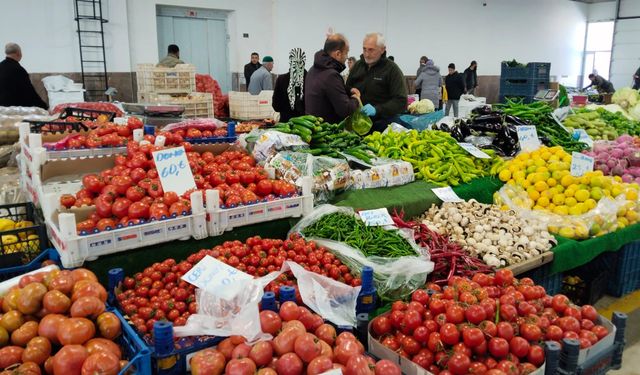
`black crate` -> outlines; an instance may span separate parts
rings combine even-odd
[[[548,263],[532,270],[526,272],[517,276],[520,278],[528,277],[532,279],[536,284],[544,287],[548,295],[553,295],[559,293],[561,289],[562,285],[562,273],[551,274],[551,263]]]
[[[550,76],[550,69],[551,63],[532,62],[523,67],[510,67],[503,63],[501,65],[501,79],[513,78],[514,79],[544,79],[549,80]]]
[[[611,276],[611,272],[608,266],[607,266],[616,255],[615,253],[607,252],[597,257],[589,263],[575,269],[565,272],[562,287],[562,293],[566,295],[572,302],[578,305],[595,304],[606,292],[608,283]]]
[[[503,96],[521,95],[534,97],[538,91],[548,89],[549,87],[549,79],[511,79],[501,79],[500,88],[500,95]]]
[[[632,292],[640,288],[640,241],[635,241],[624,246],[615,253],[615,257],[607,260],[607,268],[611,270],[611,276],[608,281],[607,289],[607,293],[613,296],[619,297]]]
[[[42,253],[49,246],[45,225],[42,219],[31,202],[25,203],[0,205],[0,219],[9,219],[16,223],[28,221],[32,223],[27,226],[23,225],[18,228],[9,229],[0,232],[0,268],[8,268],[28,264]]]
[[[74,122],[52,121],[31,121],[27,120],[26,122],[30,124],[30,133],[50,134],[61,133],[72,131],[77,132],[90,130],[90,127],[85,124],[81,122]]]
[[[74,117],[81,121],[96,121],[102,116],[106,118],[106,122],[111,122],[115,117],[116,113],[114,112],[96,110],[80,108],[70,107],[66,107],[59,117],[61,119],[66,119],[69,117]]]

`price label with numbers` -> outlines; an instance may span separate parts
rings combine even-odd
[[[541,145],[537,133],[536,127],[527,125],[528,126],[516,126],[516,129],[521,150],[526,152],[530,151],[534,151],[541,147]]]
[[[172,191],[180,195],[191,189],[195,189],[196,185],[186,154],[184,147],[171,148],[152,152],[162,187],[165,192]]]
[[[573,152],[572,155],[572,159],[570,171],[571,175],[577,177],[583,176],[587,172],[593,171],[594,167],[594,158],[587,155],[581,153]]]
[[[486,159],[490,159],[491,157],[480,149],[471,143],[459,142],[458,145],[464,149],[472,155],[478,158]]]
[[[378,209],[359,211],[359,215],[364,222],[368,226],[380,226],[393,225],[394,223],[387,209],[388,208],[382,208]]]
[[[214,291],[219,294],[224,291],[225,287],[237,281],[248,280],[253,280],[251,276],[212,257],[207,255],[190,270],[180,278],[181,279],[199,288],[210,291]]]
[[[453,190],[450,186],[446,186],[446,187],[437,188],[433,188],[432,190],[437,197],[444,202],[463,202],[464,200],[459,197]]]

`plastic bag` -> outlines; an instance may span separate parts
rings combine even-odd
[[[169,124],[161,129],[164,131],[173,131],[182,129],[195,128],[199,130],[215,130],[219,128],[226,128],[227,124],[224,122],[214,118],[199,118],[195,119],[190,119],[175,123]]]
[[[362,136],[367,134],[371,129],[373,125],[371,118],[364,114],[358,109],[351,115],[345,120],[345,129],[351,131],[355,132],[357,134]]]
[[[418,246],[413,239],[413,232],[401,230],[400,232],[416,251],[417,256],[406,256],[397,258],[377,257],[365,257],[361,251],[341,242],[331,240],[315,238],[308,238],[321,246],[325,247],[333,253],[354,272],[360,273],[364,266],[372,266],[374,273],[374,283],[380,296],[390,300],[400,299],[408,295],[417,289],[424,286],[428,274],[433,271],[434,265],[430,260],[428,249]],[[353,215],[357,215],[351,208],[328,205],[321,205],[308,215],[304,216],[288,233],[302,233],[303,229],[311,225],[323,216],[336,212],[341,212]]]
[[[241,145],[251,152],[252,156],[260,163],[264,163],[268,159],[276,154],[280,151],[289,150],[297,150],[307,148],[310,146],[303,141],[300,136],[293,134],[287,134],[278,131],[255,129],[245,136],[241,138]]]

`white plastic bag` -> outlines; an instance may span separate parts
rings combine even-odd
[[[42,81],[44,86],[47,91],[55,92],[62,91],[73,84],[73,80],[61,75],[54,75],[48,76],[43,78]]]
[[[293,151],[310,147],[303,141],[300,136],[293,134],[288,134],[273,130],[269,130],[255,129],[245,136],[241,138],[241,145],[249,150],[254,158],[260,163],[264,163],[269,158],[276,154],[280,151],[289,150]]]

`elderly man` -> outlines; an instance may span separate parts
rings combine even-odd
[[[253,95],[258,95],[261,91],[266,90],[273,90],[273,83],[271,73],[274,64],[272,56],[264,56],[262,62],[262,66],[251,75],[250,83],[248,87],[248,91]]]
[[[338,123],[358,109],[360,104],[358,100],[360,94],[356,88],[348,92],[340,73],[344,70],[349,50],[348,40],[342,34],[333,34],[326,39],[323,49],[315,53],[313,68],[309,71],[305,87],[305,107],[306,113],[324,118],[327,122]]]
[[[47,105],[36,92],[30,80],[27,71],[18,63],[22,58],[22,54],[20,46],[14,43],[10,43],[5,46],[5,51],[6,59],[0,63],[0,106],[12,106],[39,107],[47,110]]]
[[[372,33],[365,36],[363,44],[363,53],[360,60],[355,64],[347,79],[347,88],[357,88],[361,93],[361,98],[364,105],[360,111],[373,119],[373,130],[383,131],[395,116],[406,110],[407,100],[407,89],[404,76],[399,67],[386,57],[386,49],[384,37],[379,33]]]
[[[185,64],[180,58],[180,53],[179,48],[176,44],[172,44],[168,46],[168,52],[166,56],[156,65],[160,67],[174,68],[178,64]]]
[[[615,91],[613,84],[609,81],[603,78],[602,76],[593,74],[589,74],[588,78],[591,80],[591,84],[584,88],[584,91],[593,86],[595,86],[599,94],[614,93]]]

